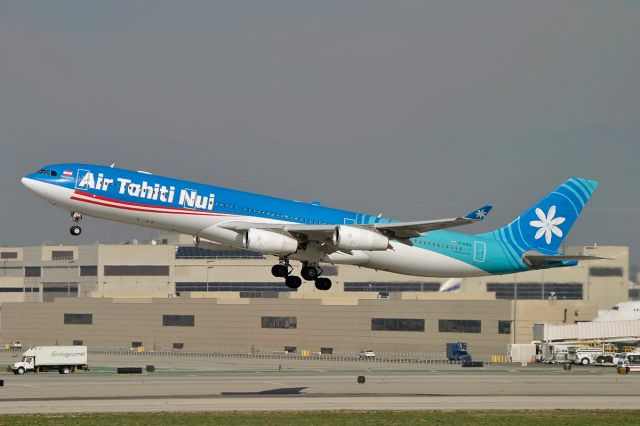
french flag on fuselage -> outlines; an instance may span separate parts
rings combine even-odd
[[[63,172],[63,176],[66,177],[73,177],[73,171],[71,170],[64,170]]]

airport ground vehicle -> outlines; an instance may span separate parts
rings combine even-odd
[[[10,344],[10,348],[13,350],[23,349],[22,348],[22,342],[20,341],[14,341]]]
[[[467,350],[467,342],[455,342],[453,343],[446,343],[446,356],[449,361],[466,362],[472,361],[471,356]]]
[[[534,362],[536,359],[536,344],[509,344],[508,347],[508,351],[511,362]]]
[[[607,353],[597,356],[596,363],[602,365],[609,365],[616,366],[620,363],[623,362],[627,354],[623,352],[615,353],[613,354]]]
[[[11,366],[11,370],[16,374],[20,375],[30,371],[39,372],[52,371],[56,370],[61,374],[68,374],[75,371],[88,369],[87,358],[87,346],[41,346],[27,349],[22,356],[22,360],[15,363]]]
[[[569,352],[575,351],[576,357],[575,363],[578,363],[584,365],[588,365],[596,362],[599,356],[604,356],[605,354],[601,348],[581,347],[575,348],[569,348]]]
[[[619,365],[623,367],[629,367],[629,372],[640,372],[640,352],[635,352],[627,353],[625,359],[621,361]]]
[[[375,352],[369,349],[368,349],[361,351],[359,354],[359,358],[364,359],[374,359],[376,356]]]

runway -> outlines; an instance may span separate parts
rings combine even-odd
[[[442,366],[437,368],[376,366],[357,363],[350,365],[335,365],[310,361],[275,365],[271,362],[259,362],[248,359],[230,361],[202,360],[161,362],[155,372],[141,375],[116,375],[113,364],[143,366],[153,360],[149,358],[142,360],[128,358],[124,359],[104,359],[89,372],[62,376],[56,373],[16,375],[6,373],[2,374],[5,384],[0,389],[0,413],[126,412],[197,411],[383,410],[590,409],[631,409],[636,407],[640,375],[618,375],[614,368],[590,367],[575,367],[569,372],[557,367],[517,367],[506,366],[465,369],[458,366]],[[360,385],[355,378],[363,374],[367,381]]]

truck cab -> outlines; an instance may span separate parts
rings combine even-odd
[[[32,371],[35,370],[35,353],[29,353],[34,351],[30,348],[22,355],[22,360],[17,362],[13,364],[12,369],[15,374],[23,374],[28,371]]]

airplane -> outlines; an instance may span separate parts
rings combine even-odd
[[[294,274],[290,261],[297,260],[302,263],[300,274],[305,281],[313,281],[317,290],[330,290],[332,282],[322,274],[321,263],[353,265],[408,275],[452,278],[506,274],[538,269],[573,266],[581,260],[598,259],[593,256],[566,255],[557,251],[597,186],[597,181],[573,177],[569,179],[507,225],[490,232],[478,234],[465,234],[447,229],[483,220],[493,207],[486,205],[463,216],[434,220],[404,222],[385,217],[325,207],[316,202],[310,204],[251,193],[108,166],[70,163],[46,166],[23,177],[22,182],[27,188],[53,205],[69,211],[74,224],[70,229],[72,236],[80,235],[83,215],[193,235],[195,245],[205,248],[228,246],[250,250],[280,258],[271,271],[275,277],[284,278],[286,286],[295,290],[303,284],[301,278]]]

